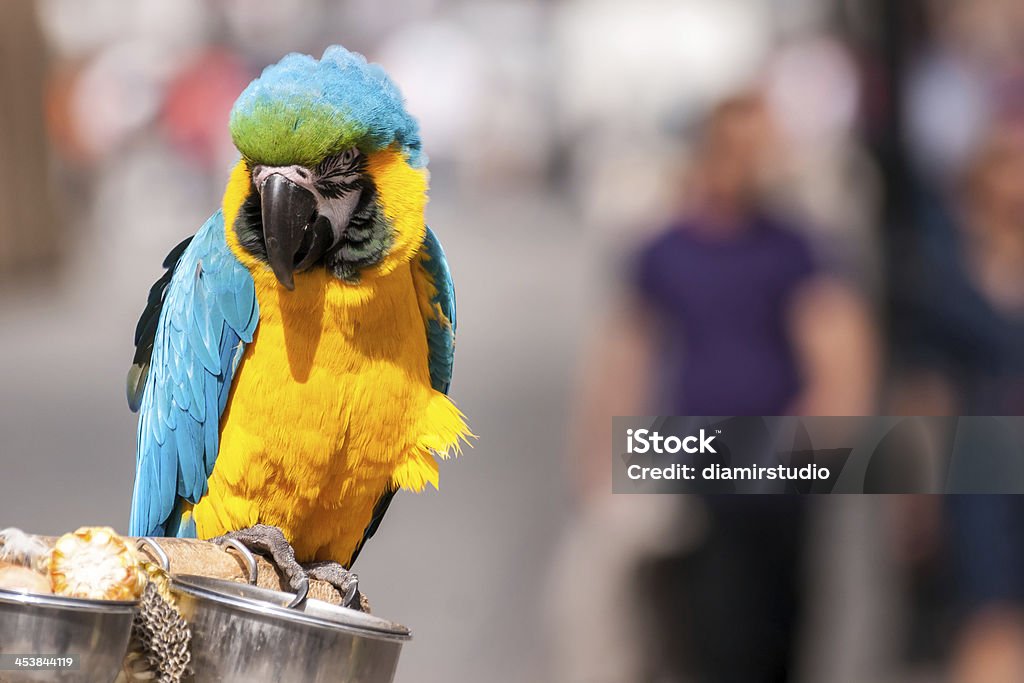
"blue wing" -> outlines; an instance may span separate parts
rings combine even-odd
[[[456,325],[456,309],[454,285],[444,252],[435,234],[427,227],[423,245],[417,255],[419,263],[429,280],[424,288],[430,304],[427,310],[423,311],[427,335],[429,358],[429,369],[432,385],[435,390],[445,393],[449,390],[453,371]]]
[[[130,532],[133,536],[194,535],[194,524],[181,524],[182,509],[186,503],[195,504],[204,496],[219,448],[219,424],[245,344],[251,341],[258,322],[258,307],[252,275],[232,254],[225,241],[223,215],[218,211],[204,224],[179,257],[163,292],[155,297],[161,308],[152,341],[151,355],[141,373],[142,390],[138,430],[136,479],[132,502]]]

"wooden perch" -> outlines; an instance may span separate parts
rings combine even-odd
[[[245,561],[237,552],[207,541],[176,538],[157,538],[157,542],[168,556],[171,574],[191,574],[240,582],[248,582],[248,567]],[[291,592],[274,565],[261,555],[253,553],[257,563],[257,585],[269,589]],[[330,584],[317,580],[311,580],[308,596],[337,605],[341,604],[343,596]],[[56,537],[42,537],[51,547],[56,541]],[[151,560],[156,560],[148,550],[142,549],[143,553]],[[370,611],[363,595],[363,611]]]
[[[170,570],[172,574],[194,574],[209,577],[244,582],[248,581],[248,568],[246,562],[239,554],[224,547],[207,541],[192,539],[168,538],[160,538],[156,540],[170,558]],[[253,553],[257,563],[257,586],[287,592],[292,592],[273,564],[261,555]],[[309,597],[318,599],[335,604],[341,604],[343,597],[331,584],[313,579],[310,583]]]

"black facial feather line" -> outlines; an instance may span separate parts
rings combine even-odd
[[[250,180],[249,193],[240,208],[234,224],[234,228],[240,244],[243,249],[264,263],[268,261],[265,239],[262,227],[262,208],[260,195],[255,186]]]
[[[365,156],[352,149],[341,154],[329,157],[319,164],[314,172],[316,190],[325,198],[336,198],[345,192],[354,190],[360,187],[360,181],[365,177],[366,165],[366,160]]]

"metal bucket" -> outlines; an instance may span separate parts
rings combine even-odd
[[[405,627],[368,614],[313,599],[306,600],[296,607],[288,607],[297,600],[291,594],[224,580],[191,575],[175,575],[172,580],[172,589],[177,599],[179,610],[192,630],[192,667],[195,683],[291,683],[389,683],[393,680],[402,646],[412,636]]]
[[[77,670],[54,668],[46,670],[0,670],[0,682],[47,681],[95,683],[111,683],[119,673],[127,650],[136,603],[132,602],[93,600],[25,593],[0,589],[0,654],[7,655],[58,657],[77,656]],[[5,668],[12,663],[4,661]]]

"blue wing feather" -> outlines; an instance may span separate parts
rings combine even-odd
[[[149,370],[141,401],[137,445],[137,476],[132,502],[130,533],[134,535],[195,534],[194,524],[180,524],[184,503],[197,503],[207,490],[207,482],[215,461],[219,442],[219,422],[245,343],[251,341],[259,318],[252,275],[231,253],[225,241],[223,217],[219,211],[207,221],[181,255],[168,285],[156,330]]]
[[[439,310],[442,316],[428,315],[425,321],[426,326],[431,380],[434,389],[447,394],[449,390],[453,371],[455,335],[457,323],[454,285],[445,254],[435,234],[428,226],[419,256],[420,262],[432,281],[437,293],[431,299],[432,307]]]

